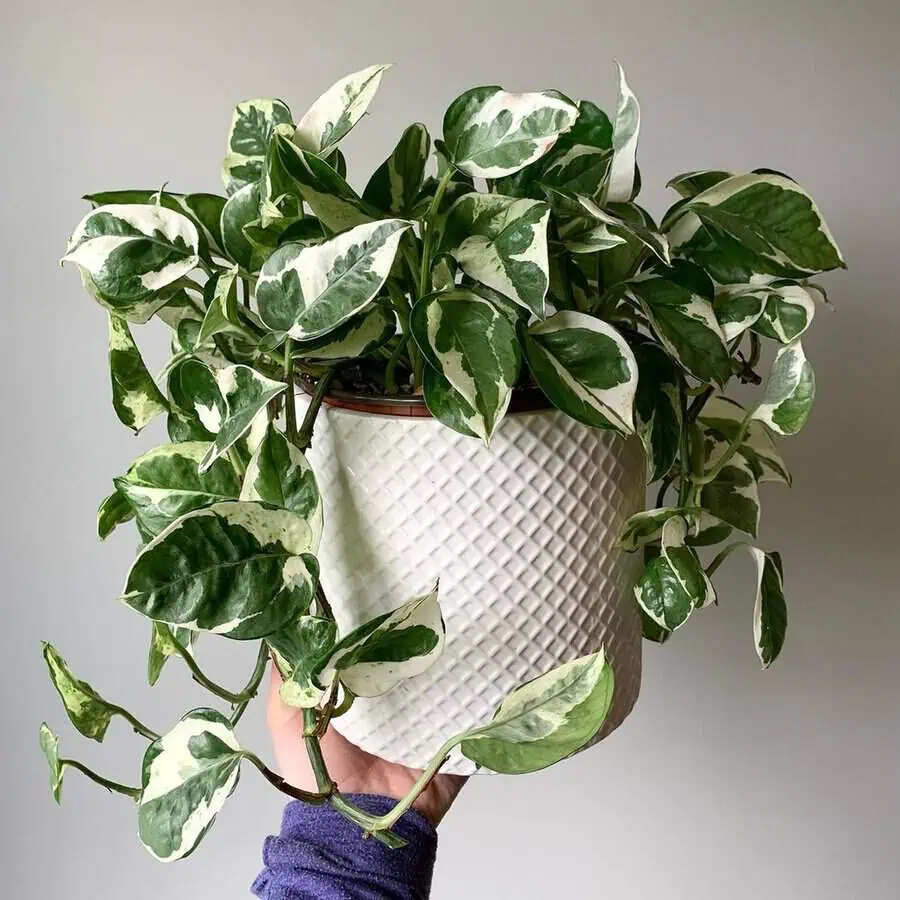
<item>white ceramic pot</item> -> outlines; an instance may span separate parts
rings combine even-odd
[[[325,500],[325,526],[319,554],[322,581],[342,630],[349,629],[428,590],[438,577],[448,640],[442,657],[427,673],[402,683],[383,697],[358,700],[334,726],[355,744],[388,760],[422,768],[449,736],[488,720],[510,690],[563,662],[605,646],[615,674],[614,704],[598,739],[618,727],[632,709],[641,685],[641,626],[632,590],[639,559],[614,548],[624,519],[644,506],[644,458],[639,442],[578,424],[558,411],[512,414],[503,421],[489,448],[447,429],[432,418],[378,415],[325,406],[319,414],[309,455]],[[443,770],[470,775],[475,766],[456,753]]]

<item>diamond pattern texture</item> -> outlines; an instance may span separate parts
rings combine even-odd
[[[632,709],[640,689],[641,626],[632,591],[640,558],[614,548],[624,519],[644,506],[644,457],[638,441],[581,425],[556,410],[507,416],[488,448],[429,419],[376,416],[325,407],[319,416],[309,456],[325,500],[325,528],[319,554],[323,583],[343,632],[428,590],[439,576],[441,605],[448,631],[444,655],[427,673],[404,682],[383,697],[359,700],[334,725],[353,743],[388,760],[421,769],[449,736],[489,720],[502,699],[516,686],[568,660],[605,646],[617,680],[613,706],[598,740],[618,726]],[[456,751],[443,771],[471,775],[475,766]]]

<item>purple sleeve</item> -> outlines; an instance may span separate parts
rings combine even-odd
[[[253,893],[263,900],[428,900],[437,845],[436,829],[420,814],[412,809],[400,819],[394,830],[409,843],[403,848],[391,849],[373,839],[363,840],[361,830],[330,807],[291,802],[285,808],[280,835],[267,837],[263,851],[264,869],[253,884]],[[353,802],[372,814],[381,815],[389,811],[397,801],[376,795],[348,795]]]

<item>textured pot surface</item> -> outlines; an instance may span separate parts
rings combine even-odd
[[[641,626],[631,590],[640,560],[615,548],[616,538],[625,519],[644,505],[644,458],[639,442],[578,424],[556,410],[507,416],[488,449],[429,418],[388,417],[323,407],[309,454],[325,501],[325,528],[319,554],[323,584],[343,631],[429,590],[440,577],[440,600],[448,632],[444,656],[425,674],[404,682],[383,697],[358,700],[334,725],[353,743],[391,761],[422,768],[449,736],[489,720],[498,704],[514,687],[568,660],[605,646],[615,674],[614,704],[599,738],[616,728],[632,710],[640,688]],[[443,770],[470,775],[475,766],[456,753]]]

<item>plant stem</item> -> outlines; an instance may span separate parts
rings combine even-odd
[[[295,787],[271,770],[254,754],[248,751],[243,751],[242,756],[253,764],[267,780],[278,790],[296,800],[315,805],[322,805],[328,802],[330,794],[309,792]]]
[[[712,560],[705,570],[708,577],[711,577],[723,562],[737,549],[746,546],[752,546],[748,541],[738,541],[724,547]]]
[[[679,379],[679,400],[681,411],[682,424],[680,436],[679,451],[679,463],[680,469],[678,506],[684,506],[687,501],[691,487],[690,429],[692,425],[688,422],[687,409],[687,387],[683,374]]]
[[[308,407],[296,439],[295,444],[301,452],[305,452],[311,443],[315,420],[330,384],[335,374],[335,369],[328,369],[321,377],[318,382],[313,396]]]
[[[394,349],[388,362],[385,373],[385,389],[386,393],[396,395],[399,391],[396,375],[396,369],[400,359],[404,354],[407,348],[408,340],[408,334],[402,335]]]
[[[243,479],[246,472],[246,468],[240,458],[235,448],[231,447],[227,452],[228,459],[241,480]]]
[[[160,735],[142,723],[134,716],[124,708],[113,704],[109,704],[112,713],[120,716],[126,720],[132,727],[134,731],[152,742],[159,739]]]
[[[431,291],[431,269],[435,229],[433,219],[439,208],[440,203],[454,173],[453,165],[449,165],[438,183],[433,199],[425,216],[422,221],[424,232],[423,249],[419,277],[418,293],[419,299]]]
[[[289,336],[285,339],[284,352],[284,380],[288,386],[285,395],[285,414],[286,434],[289,441],[296,444],[297,430],[294,383],[294,370],[292,356],[293,339]]]
[[[747,412],[740,424],[737,432],[726,450],[712,468],[701,475],[691,476],[694,485],[704,485],[713,482],[722,470],[733,457],[740,447],[746,435],[752,420],[752,410]]]
[[[79,771],[91,780],[110,791],[131,797],[135,801],[139,799],[141,795],[141,789],[132,787],[115,782],[105,778],[94,772],[82,763],[72,759],[63,758],[59,760],[60,766],[73,768]]]
[[[239,705],[245,701],[252,699],[253,695],[243,692],[236,694],[209,679],[202,671],[190,653],[177,641],[173,641],[172,646],[185,662],[197,682],[212,693],[235,706]]]
[[[254,669],[245,687],[241,693],[248,696],[243,700],[234,709],[231,716],[231,722],[233,726],[237,725],[249,704],[251,699],[257,695],[265,670],[269,655],[268,647],[264,641],[260,641],[260,647]]]
[[[311,766],[316,779],[318,791],[331,795],[335,792],[336,787],[329,774],[321,749],[316,711],[312,709],[303,709],[304,741]]]
[[[242,304],[245,309],[250,309],[250,284],[248,279],[243,277],[240,279],[242,287]]]
[[[356,697],[356,695],[345,686],[343,686],[343,696],[340,703],[335,707],[331,713],[331,718],[335,718],[339,717],[348,711],[352,705]]]

